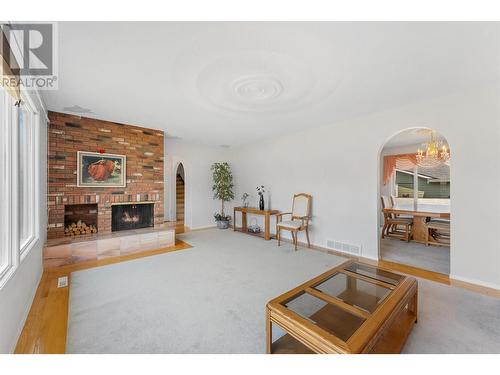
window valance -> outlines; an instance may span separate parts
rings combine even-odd
[[[386,185],[390,180],[397,167],[398,169],[410,169],[414,167],[417,163],[416,154],[400,154],[398,155],[390,155],[384,156],[383,169],[383,184]]]

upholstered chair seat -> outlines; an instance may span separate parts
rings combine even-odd
[[[391,221],[394,224],[402,224],[400,225],[407,224],[411,224],[413,223],[413,219],[411,218],[402,217],[398,217],[391,219]]]
[[[283,221],[278,223],[277,225],[278,227],[287,228],[299,229],[302,225],[302,221],[300,220],[290,220],[286,221]]]

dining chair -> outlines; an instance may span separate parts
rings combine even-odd
[[[393,195],[390,196],[391,207],[396,207],[397,205],[397,201],[395,196]],[[411,215],[399,214],[394,214],[394,217],[404,218],[408,218],[412,219],[413,217]]]
[[[381,196],[382,210],[384,217],[384,225],[382,231],[381,238],[383,239],[385,236],[403,238],[406,242],[410,241],[411,234],[411,230],[413,223],[413,219],[406,217],[399,217],[391,213],[385,211],[386,208],[392,208],[393,206],[391,199],[387,196]],[[401,232],[399,231],[399,227],[403,227],[405,231]]]
[[[278,246],[280,246],[281,238],[281,230],[287,230],[291,232],[293,242],[296,250],[297,250],[298,234],[299,231],[305,231],[308,246],[310,249],[310,242],[308,228],[311,215],[311,206],[312,196],[305,193],[299,193],[294,195],[292,205],[292,211],[290,212],[280,213],[276,215],[277,217],[276,230],[278,242]],[[289,215],[291,216],[290,220],[282,221],[284,215]]]
[[[426,228],[425,239],[426,246],[432,245],[441,246],[450,246],[451,241],[450,240],[451,231],[450,230],[450,221],[445,219],[431,219],[430,221],[426,222],[425,227]]]

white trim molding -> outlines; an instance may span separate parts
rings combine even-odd
[[[2,105],[0,109],[0,133],[3,135],[0,139],[0,155],[4,156],[5,160],[0,181],[1,186],[0,191],[1,194],[0,199],[4,206],[0,211],[0,241],[0,251],[2,251],[2,264],[0,264],[0,290],[14,272],[17,262],[12,249],[15,247],[13,243],[15,236],[13,225],[14,221],[12,216],[14,213],[12,196],[16,191],[16,186],[12,186],[14,163],[13,152],[13,132],[15,132],[15,128],[11,126],[12,112],[10,109],[13,104],[13,100],[4,90],[0,94]]]

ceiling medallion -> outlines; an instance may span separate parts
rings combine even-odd
[[[241,98],[248,101],[262,101],[272,99],[280,95],[283,90],[283,86],[280,81],[272,77],[260,76],[251,76],[249,77],[245,77],[235,80],[232,85],[234,92]]]
[[[433,131],[431,131],[429,141],[423,144],[424,150],[418,148],[416,157],[417,159],[417,164],[422,167],[430,168],[438,166],[442,164],[449,164],[450,154],[448,149],[444,141],[436,137],[436,133]]]

